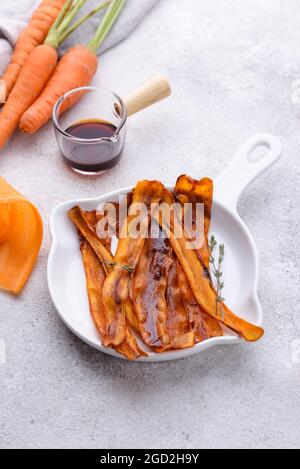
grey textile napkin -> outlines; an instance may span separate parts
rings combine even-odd
[[[0,5],[0,76],[8,63],[14,46],[20,33],[25,26],[39,1],[35,0],[10,0],[4,4]],[[106,51],[126,38],[141,22],[146,15],[159,0],[128,0],[117,22],[117,27],[114,26],[101,47],[100,52]],[[63,53],[66,49],[75,44],[85,44],[90,40],[98,26],[100,20],[104,13],[99,13],[92,18],[70,37],[60,49],[59,52]],[[94,8],[100,4],[102,0],[88,0],[80,12],[78,18]]]

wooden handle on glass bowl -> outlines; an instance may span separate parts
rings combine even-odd
[[[162,76],[157,74],[152,77],[145,82],[122,99],[125,106],[127,110],[127,115],[130,116],[162,100],[167,97],[171,94],[171,89],[170,85],[166,79]]]

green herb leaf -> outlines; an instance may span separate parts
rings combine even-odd
[[[134,272],[134,268],[128,265],[123,265],[116,262],[105,262],[105,264],[112,266],[116,266],[120,267],[130,273]]]
[[[224,282],[220,280],[223,275],[223,273],[221,269],[221,265],[224,259],[225,252],[225,248],[224,244],[219,244],[218,262],[216,266],[215,258],[211,255],[218,244],[216,239],[214,235],[212,235],[209,240],[210,259],[210,263],[212,267],[211,271],[216,280],[216,286],[215,284],[216,290],[216,311],[218,315],[219,303],[224,303],[225,299],[222,297],[221,292],[224,287]],[[222,313],[221,319],[224,320],[224,312],[221,306],[221,315]]]

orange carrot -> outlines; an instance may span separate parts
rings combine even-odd
[[[46,86],[43,92],[30,108],[24,113],[20,121],[19,128],[24,132],[31,134],[40,129],[51,117],[53,107],[60,96],[75,88],[88,85],[91,81],[97,69],[97,58],[96,53],[107,34],[117,18],[126,0],[113,0],[94,37],[86,46],[76,46],[72,48],[63,56]],[[64,109],[64,111],[75,104],[78,99],[69,99]]]
[[[53,23],[57,17],[66,0],[43,0],[33,14],[28,24],[22,32],[19,37],[13,54],[11,60],[4,73],[0,82],[0,94],[5,100],[15,84],[26,59],[35,47],[43,43]]]
[[[18,80],[9,97],[0,115],[0,149],[5,145],[18,125],[19,120],[23,113],[34,101],[40,94],[51,75],[57,62],[57,52],[53,47],[43,44],[35,48],[29,56],[30,60],[26,61],[20,74]]]
[[[38,98],[48,81],[56,66],[58,57],[56,49],[74,27],[69,28],[70,23],[86,0],[67,0],[50,31],[44,43],[36,47],[27,58],[16,83],[0,115],[0,149],[5,145],[17,127],[22,115],[33,103]],[[83,21],[91,15],[87,15],[83,19],[78,21],[77,25],[81,25]],[[99,11],[99,8],[93,11]]]
[[[51,116],[53,106],[60,96],[69,90],[82,86],[88,85],[91,81],[97,69],[97,56],[90,50],[86,47],[82,46],[75,46],[66,53],[59,62],[54,72],[41,95],[23,115],[19,126],[22,131],[30,134],[35,132],[47,122]],[[69,100],[68,104],[73,105],[73,101]]]

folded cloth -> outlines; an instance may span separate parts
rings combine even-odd
[[[13,49],[20,33],[25,26],[34,10],[40,1],[34,0],[10,0],[0,7],[0,75],[1,75],[9,61]],[[107,50],[123,40],[140,24],[142,20],[152,8],[159,0],[127,0],[126,4],[118,20],[118,27],[113,27],[110,33],[101,47],[100,52]],[[63,45],[58,52],[63,53],[66,49],[75,44],[85,44],[91,39],[99,24],[101,16],[101,12],[92,18],[75,32],[70,37]],[[88,0],[79,13],[78,18],[94,8],[100,4],[102,0]],[[24,13],[17,13],[20,11]]]

